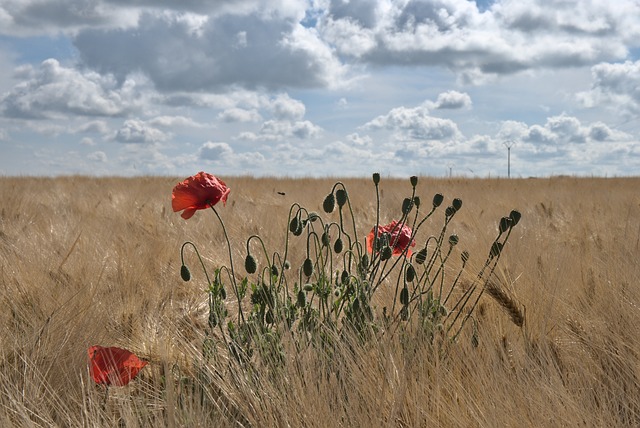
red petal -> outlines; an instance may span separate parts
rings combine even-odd
[[[134,354],[127,350],[115,347],[103,347],[95,345],[89,348],[88,352],[90,360],[90,373],[94,381],[99,384],[122,386],[127,385],[132,379],[136,377],[140,370],[148,364],[146,361],[140,359]]]

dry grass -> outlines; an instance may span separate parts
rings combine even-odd
[[[200,363],[206,310],[203,280],[195,269],[192,283],[180,281],[179,246],[186,240],[197,242],[211,267],[227,262],[227,250],[222,232],[211,213],[199,213],[187,223],[170,210],[170,192],[177,179],[161,178],[124,179],[71,177],[54,179],[0,178],[0,276],[3,309],[0,313],[0,426],[371,426],[432,426],[488,427],[505,426],[640,426],[640,262],[640,179],[433,180],[421,177],[417,193],[427,202],[436,191],[465,201],[454,230],[476,266],[481,264],[496,233],[496,220],[516,207],[524,215],[506,247],[494,292],[483,295],[478,311],[479,347],[472,347],[468,335],[443,348],[389,336],[363,346],[339,346],[330,360],[309,348],[297,354],[290,348],[283,372],[238,373],[223,356],[203,367]],[[241,266],[246,237],[259,233],[275,249],[282,247],[289,205],[295,201],[317,212],[335,180],[306,180],[225,178],[232,190],[228,205],[220,210],[233,240],[235,261]],[[93,344],[126,347],[151,362],[128,387],[111,389],[108,396],[88,378],[86,349]],[[375,200],[371,180],[345,180],[361,227],[375,222]],[[383,220],[391,220],[409,189],[408,181],[381,180]],[[526,318],[522,329],[511,321],[519,309]]]

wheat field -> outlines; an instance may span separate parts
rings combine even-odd
[[[223,358],[202,362],[203,331],[207,320],[205,281],[192,254],[186,254],[194,276],[187,284],[180,279],[180,247],[186,240],[197,244],[208,268],[229,263],[228,249],[219,223],[211,212],[201,211],[187,222],[171,210],[171,189],[181,178],[0,177],[0,279],[2,294],[0,364],[0,427],[166,426],[347,427],[511,427],[640,426],[640,178],[462,179],[420,178],[416,193],[428,201],[436,192],[465,201],[454,228],[473,268],[480,267],[495,236],[499,218],[517,208],[523,216],[505,248],[496,273],[503,288],[523,312],[526,322],[519,328],[495,300],[484,294],[477,309],[478,345],[474,347],[466,331],[456,342],[437,347],[421,341],[400,340],[398,335],[383,335],[363,346],[344,345],[331,364],[310,349],[287,349],[285,367],[275,374],[260,366],[248,375]],[[232,191],[225,207],[217,207],[231,238],[234,261],[241,266],[247,237],[256,233],[275,251],[283,245],[289,208],[293,202],[320,212],[323,199],[336,180],[223,177]],[[94,344],[125,347],[150,362],[130,385],[105,389],[89,378],[87,348]],[[345,179],[362,237],[375,221],[375,196],[371,179]],[[381,218],[392,220],[410,189],[408,181],[382,177]]]

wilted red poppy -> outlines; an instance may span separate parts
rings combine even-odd
[[[393,251],[393,255],[400,255],[409,246],[416,246],[415,240],[411,240],[412,230],[406,224],[401,227],[396,220],[384,226],[379,226],[377,236],[379,237],[386,233],[390,234],[390,239],[389,244]],[[375,226],[373,227],[367,238],[367,245],[369,253],[373,253],[373,247],[375,236]],[[407,250],[407,256],[411,256],[412,252],[409,247]]]
[[[104,347],[96,345],[90,347],[88,351],[90,362],[90,374],[94,381],[99,384],[122,386],[126,385],[149,363],[140,359],[134,354],[127,350],[115,347]]]
[[[230,190],[223,181],[211,174],[200,172],[194,176],[188,178],[175,186],[172,192],[172,207],[174,212],[180,211],[184,210],[181,215],[184,219],[188,219],[192,217],[196,210],[204,209],[217,204],[221,199],[226,206],[226,201]]]

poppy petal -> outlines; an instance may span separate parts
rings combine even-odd
[[[114,347],[104,347],[96,345],[90,347],[88,351],[90,362],[90,373],[93,380],[98,384],[121,386],[127,385],[148,363],[141,359],[131,352],[125,349]]]

